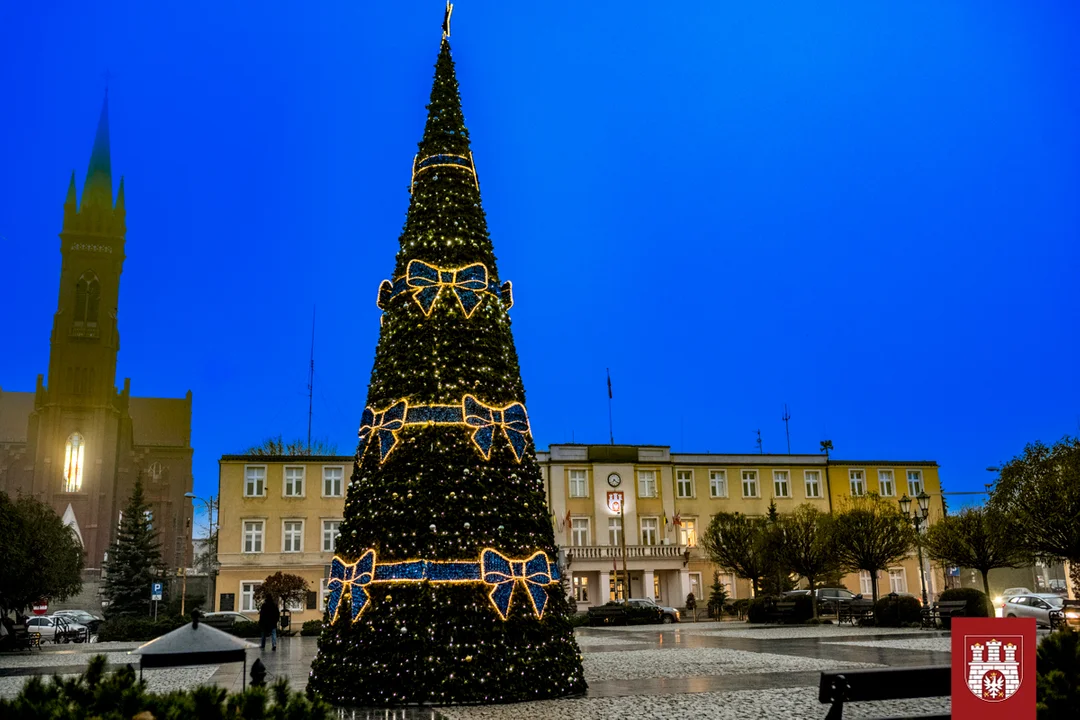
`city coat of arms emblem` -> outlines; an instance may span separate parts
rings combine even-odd
[[[1022,635],[1007,635],[991,637],[964,635],[964,645],[966,649],[965,668],[965,676],[968,690],[978,698],[987,702],[1000,702],[1014,695],[1019,689],[1023,681],[1023,667],[1024,639]]]
[[[952,676],[952,717],[977,719],[982,720],[1035,720],[1035,653],[1036,643],[1034,618],[970,618],[959,617],[951,619]]]

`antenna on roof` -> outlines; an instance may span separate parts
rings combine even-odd
[[[791,418],[786,402],[784,405],[784,412],[782,419],[785,424],[785,431],[787,442],[787,452],[790,456],[791,452],[790,444],[789,421]]]
[[[312,420],[313,398],[314,359],[315,321],[315,306],[313,306],[312,333],[309,372],[309,376],[307,388],[309,395],[308,429],[307,432],[307,446],[308,454],[311,454],[311,434]]]
[[[756,431],[757,435],[756,445],[758,446],[759,454],[763,454],[763,446],[760,428]]]

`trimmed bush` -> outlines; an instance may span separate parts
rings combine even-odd
[[[319,619],[312,619],[304,622],[301,628],[300,636],[316,636],[320,635],[323,627],[323,622]]]
[[[879,599],[874,608],[874,615],[877,627],[901,627],[911,624],[919,624],[921,620],[921,605],[916,598],[909,596],[898,596],[895,601],[886,596]]]
[[[190,620],[186,618],[174,617],[162,617],[155,621],[150,618],[145,618],[125,616],[116,616],[104,621],[98,630],[98,638],[100,642],[113,641],[146,641],[151,640],[187,624]]]
[[[739,617],[743,617],[747,614],[750,602],[750,599],[745,598],[741,598],[735,600],[725,607],[728,608],[730,613]]]
[[[223,628],[230,633],[243,638],[256,638],[261,636],[260,629],[258,622],[252,622],[238,621],[228,628]]]
[[[1037,709],[1039,720],[1073,720],[1076,716],[1076,710],[1080,705],[1080,634],[1066,629],[1047,635],[1039,645],[1037,652]]]
[[[589,625],[589,616],[587,612],[578,612],[571,615],[570,619],[572,627],[580,627]]]
[[[991,604],[985,593],[974,588],[953,588],[943,591],[938,599],[939,602],[964,600],[967,604],[965,610],[965,617],[993,617]],[[951,618],[945,617],[941,619],[943,628],[947,629],[951,627]]]
[[[768,621],[768,614],[774,602],[772,598],[765,597],[763,598],[755,598],[749,601],[747,612],[747,620],[751,623],[764,623]]]
[[[250,687],[242,693],[228,694],[222,687],[206,686],[163,694],[148,693],[138,679],[136,671],[129,665],[107,674],[105,657],[99,655],[91,659],[87,670],[75,679],[31,677],[16,697],[10,700],[0,699],[0,716],[7,720],[37,720],[41,718],[64,718],[68,720],[129,720],[133,718],[198,718],[202,720],[268,720],[272,718],[288,718],[292,720],[330,720],[330,708],[319,700],[306,698],[303,693],[291,691],[283,678],[267,689]]]
[[[813,598],[809,595],[799,595],[794,597],[795,605],[790,622],[802,624],[807,622],[813,618]]]

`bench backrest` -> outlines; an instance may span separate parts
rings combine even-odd
[[[839,703],[859,701],[873,701],[946,696],[951,695],[951,666],[898,667],[883,669],[865,669],[834,672],[822,672],[819,687],[819,702],[824,703]]]

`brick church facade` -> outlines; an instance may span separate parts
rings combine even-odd
[[[63,209],[59,295],[52,332],[48,375],[38,375],[35,392],[11,392],[0,386],[0,489],[10,495],[31,494],[52,506],[76,532],[85,548],[87,571],[99,572],[137,476],[141,475],[159,537],[163,561],[170,569],[190,564],[191,503],[183,496],[192,489],[191,392],[182,398],[148,398],[132,396],[130,378],[124,378],[122,389],[115,388],[117,355],[120,349],[119,294],[126,233],[123,178],[113,199],[107,96],[104,101],[81,198],[72,175]],[[12,340],[13,348],[26,342]]]

